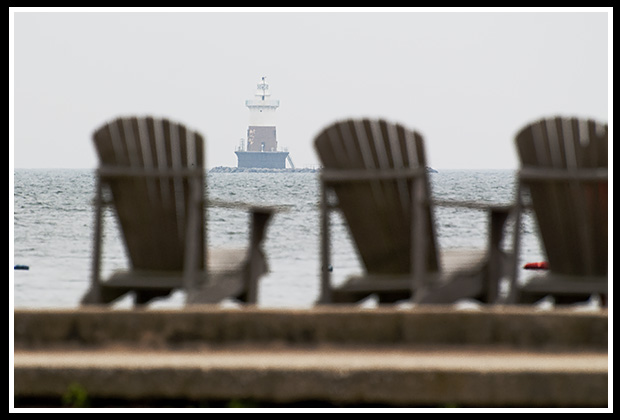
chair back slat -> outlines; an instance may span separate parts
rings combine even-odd
[[[128,255],[133,268],[149,270],[182,270],[186,243],[186,226],[190,202],[190,175],[184,170],[194,168],[201,170],[204,166],[203,137],[198,133],[187,129],[181,124],[164,119],[131,117],[127,118],[118,118],[104,125],[94,133],[94,142],[102,168],[130,168],[138,175],[106,177],[104,181],[109,185]],[[200,231],[199,255],[204,255],[204,211],[200,203]],[[201,188],[204,192],[204,175],[198,175]],[[153,171],[162,170],[162,176],[151,176]],[[143,168],[144,176],[139,175]],[[204,268],[203,260],[200,268]]]
[[[338,203],[360,256],[369,274],[405,274],[411,272],[412,200],[410,195],[413,177],[380,177],[330,184],[337,197]],[[315,147],[325,170],[377,174],[426,167],[423,143],[421,135],[402,126],[382,120],[351,119],[334,123],[324,129],[316,136]],[[435,272],[438,268],[438,260],[434,226],[431,209],[426,202],[426,232],[428,236],[427,270]],[[428,199],[428,180],[424,169],[419,176],[423,178]]]
[[[607,125],[590,120],[556,117],[538,121],[523,128],[516,136],[517,147],[523,170],[538,168],[539,177],[522,177],[521,182],[528,187],[538,226],[551,270],[560,274],[579,275],[605,275],[607,271],[608,251],[607,177],[591,178],[579,177],[580,172],[595,169],[607,169]]]

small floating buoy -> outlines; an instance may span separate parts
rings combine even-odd
[[[529,263],[525,264],[523,268],[526,269],[548,269],[548,263],[546,262],[532,262],[534,263]]]
[[[15,265],[14,268],[16,270],[29,270],[29,266],[25,265]]]

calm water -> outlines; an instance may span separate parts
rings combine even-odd
[[[15,307],[76,307],[89,282],[92,241],[94,179],[92,170],[15,170],[14,178],[14,264],[28,265],[30,270],[13,270]],[[259,304],[265,307],[309,307],[316,301],[319,291],[319,214],[318,175],[314,173],[208,173],[208,193],[210,199],[278,206],[283,210],[274,217],[270,225],[265,246],[271,270],[260,283]],[[511,203],[514,193],[514,171],[441,171],[430,175],[435,199],[459,200],[501,204]],[[483,212],[458,208],[439,207],[434,211],[441,248],[486,247],[487,217]],[[210,246],[244,246],[248,237],[248,214],[241,210],[215,207],[208,210],[208,239]],[[333,280],[338,283],[361,269],[344,223],[337,217],[333,219]],[[117,269],[126,267],[126,259],[112,211],[106,214],[106,238],[104,244],[103,276]],[[532,221],[528,218],[524,227],[522,261],[540,261],[544,259],[540,250]],[[178,307],[184,303],[184,294],[178,291],[171,298],[156,302],[155,307]],[[131,307],[131,298],[118,302],[117,307]],[[507,234],[512,236],[510,224]]]

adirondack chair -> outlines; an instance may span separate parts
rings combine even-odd
[[[258,278],[267,268],[261,245],[271,212],[268,208],[251,209],[250,247],[246,250],[218,250],[207,252],[205,224],[205,185],[203,137],[197,132],[188,129],[181,124],[164,119],[127,117],[115,119],[96,130],[93,139],[100,162],[96,175],[95,219],[91,286],[82,299],[83,304],[107,304],[130,292],[134,292],[135,305],[145,304],[155,298],[169,295],[175,288],[186,291],[187,303],[214,303],[228,297],[251,303],[256,303]],[[116,272],[107,280],[101,280],[101,258],[103,243],[103,208],[110,204],[114,206],[129,260],[130,270]]]
[[[509,300],[513,303],[532,303],[546,296],[553,296],[556,303],[568,303],[586,300],[592,295],[601,295],[605,303],[607,295],[608,275],[608,125],[587,119],[554,117],[540,120],[527,125],[518,132],[515,140],[521,166],[518,176],[517,211],[517,226],[520,226],[524,212],[531,209],[535,213],[536,222],[548,261],[548,271],[538,272],[520,284],[516,257],[513,271]],[[516,229],[514,249],[519,253],[521,229]]]
[[[503,226],[509,214],[509,206],[495,208],[472,203],[442,203],[491,211],[488,250],[480,252],[439,252],[437,242],[423,140],[421,134],[385,120],[352,119],[333,123],[321,131],[315,138],[315,147],[323,166],[320,177],[321,193],[321,293],[319,303],[348,303],[357,302],[372,294],[378,295],[380,303],[385,303],[408,299],[421,303],[451,303],[463,298],[473,298],[485,302],[494,302],[498,296],[498,280],[502,275],[508,256],[501,249]],[[365,270],[363,276],[351,276],[343,285],[333,286],[331,278],[330,213],[337,209],[342,213]]]

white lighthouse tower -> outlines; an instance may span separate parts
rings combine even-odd
[[[249,122],[247,133],[246,150],[234,152],[238,155],[238,167],[255,168],[272,168],[274,169],[285,168],[285,162],[289,152],[278,151],[276,135],[276,110],[279,106],[279,100],[272,99],[269,90],[269,86],[266,82],[263,76],[257,85],[257,89],[253,99],[246,100],[245,104],[248,108],[250,112]]]
[[[245,104],[248,108],[250,112],[249,126],[247,132],[247,143],[246,150],[249,151],[261,152],[268,151],[272,152],[277,150],[275,115],[275,111],[279,106],[279,100],[270,99],[269,85],[265,82],[265,77],[262,77],[261,82],[257,84],[257,88],[254,99],[245,100]]]

